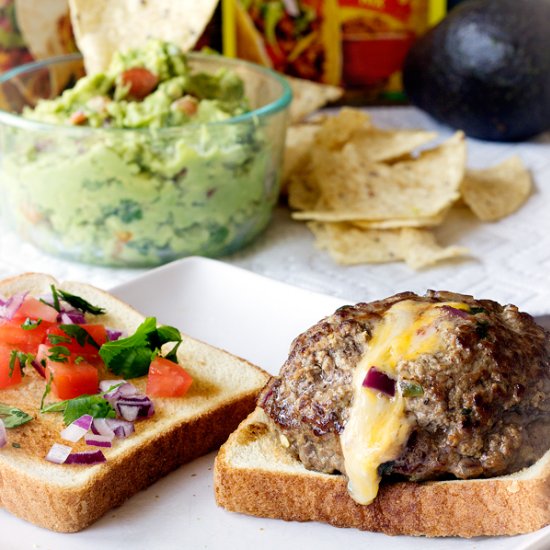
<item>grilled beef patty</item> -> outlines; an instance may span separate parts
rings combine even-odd
[[[380,474],[398,474],[415,481],[453,476],[461,479],[501,475],[518,470],[535,462],[550,446],[550,335],[533,321],[532,317],[511,305],[503,306],[488,300],[476,300],[470,296],[446,292],[429,291],[424,297],[407,292],[379,301],[343,307],[296,338],[278,377],[273,377],[258,399],[282,440],[307,468],[328,473],[345,471],[340,439],[348,418],[353,399],[352,382],[354,369],[367,349],[374,329],[391,306],[402,300],[436,303],[441,302],[460,302],[469,305],[466,311],[444,306],[434,323],[443,344],[439,351],[420,355],[413,360],[399,362],[397,366],[397,384],[412,384],[419,394],[406,398],[405,412],[414,425],[400,457],[379,467]]]

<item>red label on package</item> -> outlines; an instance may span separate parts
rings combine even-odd
[[[412,0],[339,0],[339,5],[342,7],[358,8],[372,11],[380,13],[385,13],[392,16],[401,21],[406,21],[409,19],[412,10],[411,5]]]

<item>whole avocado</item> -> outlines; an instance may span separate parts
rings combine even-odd
[[[550,0],[469,0],[455,9],[440,23],[415,43],[407,56],[403,71],[404,88],[411,102],[431,115],[436,119],[453,127],[462,129],[469,136],[481,139],[499,141],[517,141],[529,138],[550,128]]]

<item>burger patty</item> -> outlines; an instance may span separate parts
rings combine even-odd
[[[548,333],[534,322],[532,317],[511,305],[503,306],[488,300],[476,300],[470,296],[446,292],[428,291],[424,297],[408,292],[379,301],[343,307],[296,338],[278,377],[273,377],[264,389],[259,400],[284,444],[307,468],[328,473],[345,471],[340,439],[353,401],[352,381],[354,369],[368,348],[371,335],[387,310],[404,299],[419,302],[460,302],[468,305],[466,310],[445,306],[434,322],[442,344],[438,352],[421,354],[413,360],[401,360],[397,366],[397,383],[414,389],[413,395],[405,398],[405,413],[412,422],[411,434],[399,457],[380,466],[380,474],[397,474],[415,481],[454,476],[458,478],[486,477],[511,473],[535,462],[550,446],[550,339]]]

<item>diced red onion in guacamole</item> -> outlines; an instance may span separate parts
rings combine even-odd
[[[365,387],[379,391],[392,397],[395,395],[395,381],[385,373],[379,370],[373,365],[369,370],[362,384]]]

